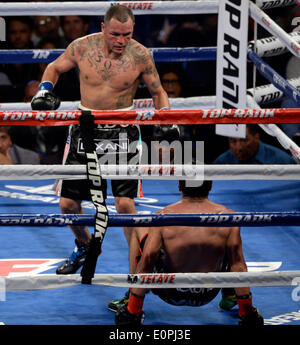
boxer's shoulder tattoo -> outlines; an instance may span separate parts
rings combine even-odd
[[[71,56],[74,57],[75,57],[75,42],[73,42],[70,44]]]
[[[140,44],[135,41],[131,41],[129,45],[128,46],[128,50],[130,54],[132,57],[134,64],[147,64],[151,58],[151,55],[149,51],[144,47]]]
[[[156,89],[160,87],[161,85],[160,79],[155,64],[154,59],[151,52],[148,49],[144,48],[145,50],[145,57],[143,61],[143,69],[142,67],[143,72],[142,72],[144,76],[149,76],[153,80],[151,83],[151,87],[154,89]]]
[[[160,87],[161,83],[160,84],[160,79],[156,68],[155,65],[153,57],[150,51],[146,48],[140,44],[135,41],[132,41],[134,42],[130,45],[129,46],[129,50],[133,58],[133,66],[141,65],[142,73],[145,75],[153,76],[154,80],[151,85],[155,89]]]
[[[96,67],[96,64],[102,61],[103,59],[103,55],[102,50],[103,42],[100,38],[95,35],[85,36],[84,38],[75,40],[71,45],[71,55],[77,57],[79,61],[79,62],[83,62],[87,61],[90,67]]]

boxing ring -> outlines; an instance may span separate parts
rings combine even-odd
[[[86,178],[84,166],[72,167],[72,171],[65,166],[0,166],[0,186],[1,208],[0,220],[1,242],[0,267],[0,322],[7,324],[54,324],[109,325],[114,323],[113,315],[106,307],[108,301],[122,295],[129,286],[134,286],[128,275],[128,249],[120,227],[126,224],[142,226],[184,223],[209,225],[240,225],[245,258],[250,272],[243,274],[228,273],[202,274],[175,274],[172,280],[181,288],[251,286],[254,302],[264,317],[266,324],[299,324],[300,314],[300,298],[298,294],[300,278],[298,259],[300,196],[299,165],[284,166],[206,167],[199,169],[205,178],[214,180],[210,200],[221,203],[236,211],[235,220],[229,215],[204,215],[200,218],[190,215],[177,215],[166,217],[156,217],[152,213],[181,198],[176,186],[178,178],[193,179],[181,169],[179,175],[175,170],[170,174],[151,173],[152,167],[143,167],[132,174],[130,178],[142,177],[144,197],[135,201],[139,215],[117,215],[110,188],[107,204],[110,215],[110,227],[106,233],[92,285],[81,285],[79,275],[65,276],[55,276],[55,269],[71,249],[74,238],[70,230],[63,227],[69,223],[94,225],[94,205],[90,202],[83,202],[84,216],[60,215],[57,197],[52,188],[55,178]],[[256,52],[249,49],[248,57],[272,84],[248,90],[248,109],[215,109],[216,97],[198,97],[171,100],[171,111],[155,111],[150,100],[135,100],[135,110],[124,112],[93,112],[96,123],[138,123],[159,124],[258,123],[268,133],[276,138],[297,160],[300,156],[300,149],[274,124],[299,122],[299,109],[261,109],[267,98],[273,101],[287,95],[300,104],[299,79],[286,81],[261,60],[268,49],[258,48]],[[236,324],[238,312],[236,308],[229,312],[218,311],[218,298],[201,308],[175,307],[165,303],[152,294],[148,294],[144,304],[147,324],[184,325]],[[78,122],[81,112],[76,110],[78,102],[63,102],[58,111],[44,112],[32,112],[26,104],[0,104],[0,122],[4,125],[66,125]],[[43,3],[31,5],[15,4],[0,4],[0,13],[8,16],[20,11],[25,15],[50,14],[95,14],[95,6],[104,12],[109,4],[95,2],[88,10],[77,3],[75,8],[69,3]],[[150,10],[132,8],[147,13],[176,13],[184,8],[193,13],[216,13],[218,9],[217,2],[210,1],[176,2],[176,9],[173,2],[154,2]],[[172,57],[174,61],[215,58],[216,49],[157,49],[153,51],[155,59]],[[62,51],[50,51],[44,57],[32,58],[36,52],[0,51],[0,57],[3,63],[30,62],[49,62],[59,55]],[[275,26],[269,25],[270,33],[278,35],[280,39],[271,41],[282,49],[270,48],[276,52],[291,48],[291,42],[298,48],[297,36],[283,33]],[[251,3],[249,12],[257,22],[264,25],[263,16],[258,7]],[[103,169],[103,178],[120,178],[121,174],[113,175]],[[140,284],[144,277],[136,276]],[[154,283],[148,287],[154,288],[159,287]],[[182,120],[182,108],[186,116]],[[6,55],[12,54],[13,60]]]

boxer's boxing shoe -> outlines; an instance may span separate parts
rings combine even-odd
[[[233,307],[237,305],[237,301],[235,293],[236,292],[232,289],[222,289],[222,297],[219,303],[219,309],[223,310],[224,311],[228,311],[232,309]],[[233,291],[230,291],[231,290]]]
[[[108,309],[113,312],[118,312],[116,311],[122,307],[122,306],[127,304],[129,300],[129,290],[128,290],[123,298],[114,300],[111,300],[108,304]]]
[[[143,311],[140,313],[136,314],[132,314],[128,311],[127,306],[128,305],[123,305],[116,311],[115,318],[115,324],[119,326],[138,326],[144,324],[145,314]]]
[[[83,265],[89,248],[89,245],[85,244],[86,245],[79,245],[77,240],[74,241],[76,245],[71,255],[62,265],[57,268],[56,273],[57,274],[64,274],[64,275],[68,274],[72,274],[76,273],[79,268]]]

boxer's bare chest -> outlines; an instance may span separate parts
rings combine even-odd
[[[103,47],[103,40],[94,37],[92,38],[88,38],[83,42],[74,47],[77,58],[81,81],[87,84],[92,85],[99,86],[104,84],[116,89],[121,89],[128,88],[133,85],[141,73],[149,58],[147,55],[145,50],[140,48],[139,44],[131,43],[129,44],[122,55],[117,58],[112,58],[105,55]]]

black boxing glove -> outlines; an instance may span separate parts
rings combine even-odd
[[[60,105],[60,99],[52,92],[53,88],[53,86],[52,82],[47,81],[43,81],[39,86],[39,90],[36,95],[32,98],[31,105],[32,110],[56,110]]]
[[[123,304],[117,311],[115,315],[115,324],[119,326],[138,326],[143,324],[145,316],[144,312],[142,312],[135,314],[130,313],[127,308],[127,304]]]
[[[153,139],[161,142],[161,141],[165,140],[170,143],[173,141],[179,140],[180,138],[180,131],[179,126],[175,125],[154,125],[153,128]],[[166,107],[164,107],[159,110],[170,110],[170,108]]]
[[[160,142],[164,140],[165,140],[170,143],[173,141],[179,140],[180,138],[180,131],[179,126],[175,125],[154,125],[153,128],[153,139],[156,140]]]

